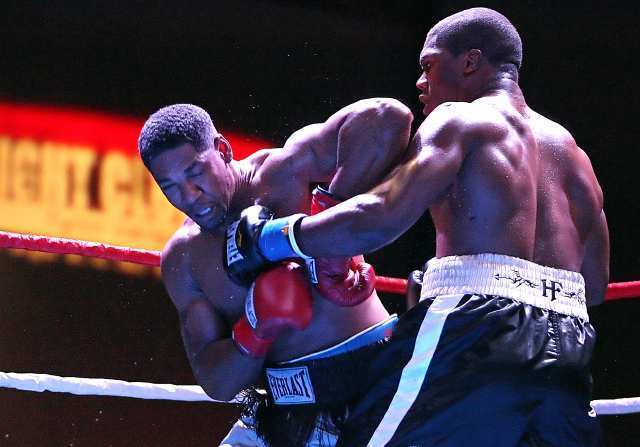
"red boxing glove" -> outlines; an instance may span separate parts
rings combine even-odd
[[[357,256],[350,258],[320,258],[316,259],[316,270],[318,278],[318,282],[317,287],[322,296],[340,306],[354,306],[359,304],[366,300],[374,291],[376,277],[374,267],[365,262],[363,256]]]
[[[327,190],[319,186],[317,186],[312,192],[312,198],[311,205],[310,214],[313,215],[317,214],[338,204],[342,202],[334,195]]]
[[[374,269],[371,265],[365,262],[363,256],[361,255],[350,258],[319,258],[315,260],[315,267],[317,278],[317,287],[323,297],[340,306],[354,306],[361,303],[371,296],[375,287],[376,277]],[[311,214],[316,214],[341,202],[336,197],[321,187],[316,187],[312,193]]]
[[[303,330],[309,325],[312,317],[312,298],[309,288],[308,281],[301,266],[293,262],[286,262],[260,274],[251,287],[245,302],[245,313],[236,323],[233,328],[232,335],[233,340],[242,352],[253,357],[265,357],[271,345],[282,332],[288,329]]]

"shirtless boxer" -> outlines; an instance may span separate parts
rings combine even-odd
[[[318,285],[310,289],[306,275],[295,264],[282,265],[258,277],[251,289],[251,302],[257,315],[245,315],[245,301],[253,278],[245,278],[237,284],[230,281],[222,266],[226,226],[236,218],[240,210],[255,203],[263,204],[282,215],[310,211],[313,185],[322,184],[326,188],[313,191],[313,206],[317,212],[339,200],[370,189],[401,159],[408,144],[412,115],[404,105],[392,99],[370,99],[357,102],[340,110],[323,123],[304,127],[289,138],[282,149],[263,149],[242,160],[233,160],[231,146],[215,128],[208,114],[199,107],[182,104],[165,107],[150,116],[140,133],[139,148],[143,161],[172,205],[189,217],[167,243],[162,254],[162,279],[177,309],[186,353],[197,381],[213,399],[230,400],[240,391],[266,380],[270,398],[259,406],[260,421],[251,421],[274,446],[296,445],[321,435],[332,445],[335,428],[324,413],[321,417],[323,428],[309,435],[318,413],[329,408],[335,413],[341,403],[334,401],[321,405],[331,396],[322,396],[322,388],[309,389],[324,364],[315,357],[327,357],[383,338],[387,326],[393,323],[373,289],[373,272],[362,260],[350,261],[345,257],[330,260],[317,266]],[[230,445],[263,445],[240,421],[224,442]],[[286,362],[290,372],[305,369],[307,375],[295,376],[293,385],[280,383],[291,378],[276,370],[265,380],[265,367]],[[317,406],[292,422],[290,417],[300,406],[277,405],[305,400]],[[334,350],[326,349],[362,332],[360,336]],[[305,355],[305,365],[292,361]],[[307,356],[319,350],[327,350],[323,355]],[[322,290],[326,296],[321,298],[317,290]]]
[[[588,367],[595,339],[586,306],[601,303],[608,281],[609,242],[601,189],[588,158],[565,128],[528,108],[517,80],[522,58],[522,44],[515,27],[502,15],[489,9],[474,7],[443,19],[429,31],[419,61],[423,73],[417,82],[425,118],[410,146],[415,153],[377,187],[314,217],[297,216],[259,221],[246,214],[237,227],[245,238],[243,251],[252,247],[271,261],[284,257],[334,256],[368,252],[395,240],[429,208],[436,231],[436,257],[427,263],[419,304],[401,317],[389,342],[367,372],[372,381],[366,397],[353,409],[337,445],[404,446],[592,446],[601,443],[596,418],[589,416],[590,378]],[[287,235],[277,232],[286,226]]]

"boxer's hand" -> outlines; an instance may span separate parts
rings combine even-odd
[[[409,274],[407,282],[407,290],[406,294],[407,310],[415,306],[418,302],[420,297],[423,277],[424,273],[420,270],[414,270]]]
[[[265,223],[274,216],[269,209],[259,206],[252,206],[242,211],[240,219],[229,225],[226,231],[226,256],[224,256],[224,264],[229,277],[238,284],[246,286],[252,283],[260,271],[264,270],[269,264],[257,247],[257,239]]]
[[[307,279],[301,266],[293,262],[286,262],[258,275],[248,294],[245,303],[245,313],[236,323],[233,328],[232,335],[233,340],[242,352],[253,357],[261,357],[265,356],[273,342],[282,332],[289,329],[298,330],[303,330],[309,325],[312,315],[312,299]]]
[[[355,256],[351,258],[316,258],[315,263],[315,275],[317,279],[317,287],[323,297],[340,306],[355,306],[367,299],[374,292],[376,276],[373,267],[364,261],[363,256]],[[317,214],[341,202],[339,199],[323,188],[317,186],[312,194],[311,214]],[[314,272],[310,272],[312,277]]]
[[[298,214],[278,219],[273,219],[273,214],[268,208],[258,205],[254,205],[243,210],[239,219],[228,227],[226,233],[226,254],[224,258],[224,264],[230,278],[239,285],[248,286],[256,278],[257,274],[276,261],[296,257],[309,258],[301,253],[297,246],[293,237],[293,225],[305,215]]]
[[[374,267],[365,262],[363,256],[356,256],[351,258],[320,258],[316,259],[316,271],[318,279],[317,287],[323,297],[340,306],[354,306],[363,302],[374,292],[376,277]]]

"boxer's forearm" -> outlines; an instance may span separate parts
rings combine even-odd
[[[416,155],[402,164],[383,182],[368,193],[356,196],[330,209],[316,215],[304,218],[295,234],[296,240],[304,254],[313,257],[350,256],[369,252],[391,243],[412,226],[432,204],[436,202],[453,182],[464,158],[462,150],[458,147],[445,150],[436,146],[422,147],[420,141],[413,143],[421,147],[421,151],[413,150]]]
[[[402,234],[409,227],[400,223],[398,217],[389,212],[388,206],[383,197],[373,194],[363,194],[333,207],[330,211],[303,218],[296,233],[296,238],[304,254],[314,257],[327,257],[350,256],[370,252],[390,243]]]
[[[192,371],[198,383],[211,398],[223,401],[230,401],[242,390],[257,383],[263,368],[264,360],[250,357],[241,353],[235,345],[232,339],[224,339],[212,342],[207,345],[196,355],[191,360]]]

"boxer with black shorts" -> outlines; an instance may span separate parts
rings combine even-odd
[[[311,370],[314,365],[326,364],[331,354],[343,354],[377,341],[389,333],[375,328],[394,324],[373,290],[375,277],[373,270],[362,258],[338,257],[318,265],[313,276],[315,285],[311,286],[305,269],[294,263],[278,265],[259,275],[253,274],[231,282],[224,269],[227,258],[234,255],[225,246],[225,230],[247,206],[260,202],[282,215],[299,212],[318,211],[375,185],[404,157],[409,137],[412,116],[408,108],[393,99],[378,98],[359,101],[341,109],[324,122],[304,127],[293,134],[282,148],[261,150],[242,160],[234,160],[230,144],[215,128],[208,113],[199,107],[187,104],[177,104],[160,109],[146,121],[139,138],[139,150],[145,164],[171,204],[189,217],[167,243],[162,253],[162,279],[177,310],[186,353],[196,379],[209,396],[218,400],[229,400],[246,388],[264,385],[269,393],[268,398],[257,392],[248,393],[248,411],[274,423],[268,424],[249,418],[238,422],[224,442],[229,445],[264,445],[265,439],[278,446],[310,444],[319,436],[335,443],[336,426],[324,407],[310,403],[302,410],[287,400],[311,399],[307,380],[321,381],[320,372]],[[311,354],[318,354],[305,365],[308,375],[300,376],[301,366],[289,376],[280,370],[275,389],[271,387],[265,372],[266,365],[275,367]],[[335,416],[345,412],[344,402],[332,402],[330,408]],[[316,395],[317,402],[326,401],[328,396]]]
[[[369,393],[352,410],[337,445],[344,446],[546,446],[563,447],[600,445],[599,426],[590,413],[590,379],[588,368],[595,337],[586,306],[602,303],[608,280],[609,240],[601,190],[589,159],[565,128],[528,108],[518,82],[523,47],[517,30],[503,15],[486,8],[472,8],[443,19],[428,32],[419,60],[422,72],[417,84],[425,118],[409,146],[414,154],[377,187],[315,216],[295,216],[265,220],[245,218],[236,228],[244,235],[244,253],[255,251],[269,261],[296,256],[304,259],[366,253],[394,241],[429,209],[436,231],[436,257],[427,264],[419,303],[399,319],[392,337],[367,371]],[[257,268],[239,261],[236,270]]]

